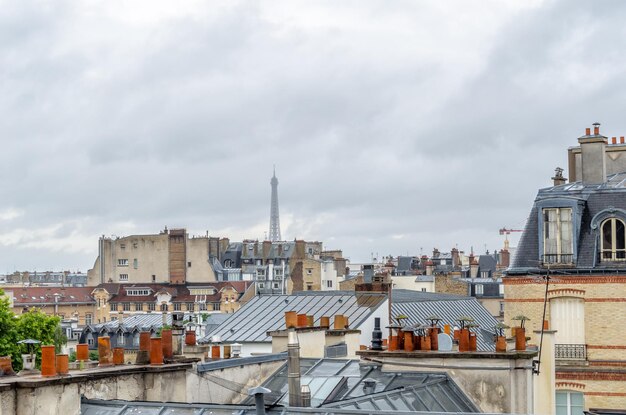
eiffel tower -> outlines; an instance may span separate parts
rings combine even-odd
[[[277,190],[278,184],[278,180],[275,174],[275,166],[274,169],[274,173],[270,183],[271,183],[271,207],[270,218],[269,241],[280,241],[281,239],[280,224],[279,215],[278,194]]]

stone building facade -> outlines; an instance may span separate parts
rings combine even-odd
[[[77,321],[79,325],[91,324],[95,319],[97,308],[97,301],[91,294],[92,288],[86,287],[14,287],[6,291],[7,294],[11,295],[12,307],[14,314],[20,314],[31,309],[39,309],[46,314],[58,316],[62,319],[72,319]]]
[[[166,283],[179,284],[201,282],[210,282],[216,280],[210,261],[211,253],[218,255],[220,251],[220,244],[219,239],[206,236],[190,237],[184,229],[169,229],[165,228],[160,234],[138,235],[112,238],[104,237],[99,238],[99,253],[93,268],[88,271],[88,286],[94,286],[104,283]]]
[[[226,282],[198,283],[181,285],[165,284],[102,284],[94,288],[92,293],[97,306],[95,323],[102,323],[116,319],[121,320],[130,315],[147,313],[176,312],[210,313],[214,312],[233,313],[240,308],[242,300],[249,298],[254,291],[254,283],[246,281]]]

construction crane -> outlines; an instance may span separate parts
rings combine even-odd
[[[505,241],[504,246],[508,251],[509,246],[508,235],[512,233],[513,232],[523,232],[523,230],[517,229],[507,229],[506,227],[499,229],[499,234],[501,235],[505,235]]]

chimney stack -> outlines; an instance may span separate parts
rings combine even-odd
[[[594,123],[594,135],[588,135],[589,129],[586,129],[587,134],[578,139],[581,149],[582,184],[600,184],[606,182],[606,169],[605,148],[607,144],[607,137],[600,135],[599,129],[600,123]]]
[[[470,267],[470,278],[475,279],[473,278],[477,278],[479,269],[479,263],[477,259],[475,258],[473,254],[471,254],[469,259]]]
[[[426,275],[429,276],[433,276],[434,264],[431,260],[427,260],[425,266],[426,264]]]
[[[301,390],[300,359],[299,353],[300,351],[297,335],[293,328],[288,330],[288,382],[289,406],[294,407],[302,407]]]
[[[460,265],[460,261],[459,252],[457,248],[456,247],[451,249],[452,265],[454,269],[457,269]]]
[[[506,248],[500,251],[500,263],[499,265],[504,268],[508,268],[510,264],[510,252],[508,251],[508,247],[506,247]]]
[[[363,265],[363,282],[366,284],[371,284],[373,280],[374,272],[374,265],[372,264],[365,264],[367,265]]]
[[[382,343],[382,332],[380,326],[380,318],[376,316],[375,321],[375,325],[374,329],[372,333],[372,343],[371,350],[383,350]]]
[[[553,185],[556,186],[562,185],[566,183],[566,179],[563,176],[563,169],[559,167],[558,166],[555,170],[555,174],[552,178],[553,182]]]

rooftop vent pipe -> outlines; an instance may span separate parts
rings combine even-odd
[[[264,394],[272,392],[268,388],[260,387],[251,388],[247,391],[249,395],[254,396],[255,400],[255,407],[257,415],[265,415],[265,411]]]
[[[310,407],[311,405],[311,393],[310,389],[308,385],[302,385],[301,390],[301,399],[302,407]]]
[[[376,384],[376,380],[369,378],[367,378],[363,380],[363,391],[365,395],[373,394],[375,392]]]
[[[298,338],[295,331],[292,327],[288,332],[288,382],[289,406],[294,407],[302,407],[301,384],[299,346]]]

